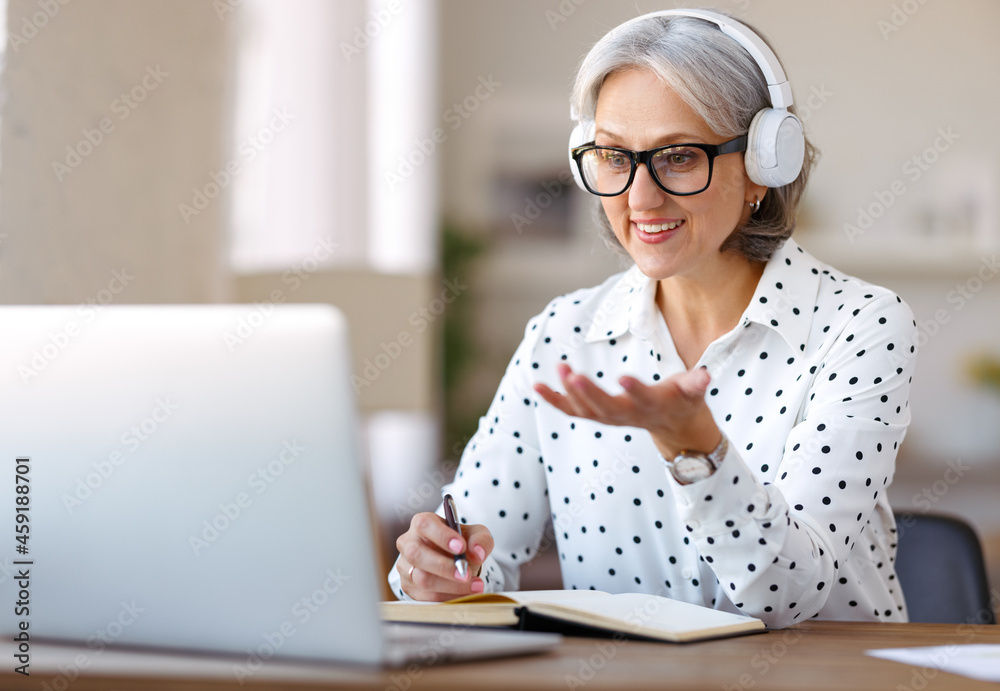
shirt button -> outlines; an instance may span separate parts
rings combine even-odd
[[[687,567],[685,567],[682,571],[682,575],[684,579],[688,580],[692,579],[693,575],[693,573],[691,569]]]
[[[700,522],[696,519],[692,519],[687,522],[687,523],[693,530],[697,530],[700,526]]]

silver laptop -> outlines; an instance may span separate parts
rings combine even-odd
[[[559,637],[521,632],[454,629],[446,636],[433,627],[391,627],[403,641],[393,641],[376,616],[381,584],[359,451],[344,318],[334,308],[319,305],[0,307],[0,495],[5,537],[0,546],[0,601],[9,613],[0,619],[0,634],[15,634],[28,625],[32,639],[65,640],[95,649],[132,645],[238,654],[252,662],[278,657],[388,665],[534,652],[551,648]],[[24,610],[8,617],[18,599],[27,599]]]

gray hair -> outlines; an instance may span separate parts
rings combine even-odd
[[[679,16],[663,16],[632,23],[622,30],[609,33],[597,42],[583,61],[576,76],[571,102],[580,120],[592,133],[599,93],[606,77],[615,72],[633,68],[649,69],[668,87],[677,93],[720,137],[733,138],[747,133],[752,119],[759,110],[771,107],[766,81],[755,61],[741,45],[723,33],[716,24],[698,18]],[[797,179],[785,186],[769,190],[748,222],[737,227],[721,246],[721,251],[736,251],[752,261],[764,262],[794,231],[796,214],[811,168],[819,152],[806,137],[803,167]],[[595,216],[605,241],[612,248],[623,251],[597,198]],[[758,33],[751,25],[739,20]]]

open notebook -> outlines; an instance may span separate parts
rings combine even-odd
[[[537,631],[553,631],[569,635],[622,635],[631,638],[678,642],[686,642],[739,635],[765,631],[765,624],[756,618],[725,612],[650,594],[636,593],[611,594],[587,590],[543,590],[469,595],[442,603],[429,603],[405,601],[380,603],[380,614],[385,621],[457,624],[476,626],[505,626]]]

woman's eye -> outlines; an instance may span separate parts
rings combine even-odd
[[[629,160],[627,156],[618,152],[605,152],[605,162],[614,167],[629,166]]]
[[[700,169],[707,161],[700,150],[691,148],[675,148],[663,150],[654,156],[654,166],[659,169],[670,171],[674,174]]]

